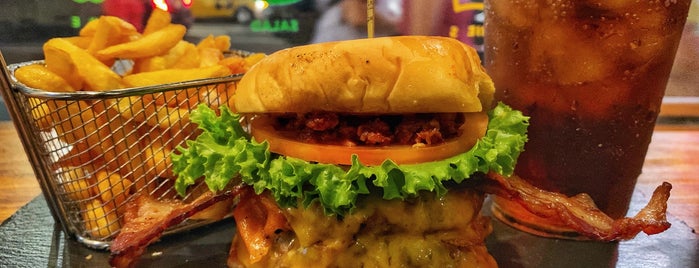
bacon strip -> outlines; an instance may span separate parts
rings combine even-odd
[[[133,202],[128,203],[124,215],[125,219],[125,223],[120,232],[110,246],[111,255],[109,264],[113,267],[133,267],[138,259],[143,253],[148,245],[158,240],[166,229],[170,227],[178,224],[189,218],[193,215],[219,202],[231,199],[239,195],[244,186],[236,186],[232,190],[215,195],[210,192],[204,194],[191,203],[187,204],[171,201],[159,201],[146,195],[141,195]]]
[[[258,261],[269,252],[272,240],[279,230],[288,230],[289,226],[275,202],[268,196],[256,196],[249,186],[240,185],[227,192],[216,195],[208,193],[188,205],[176,202],[158,201],[146,196],[141,196],[128,204],[125,214],[125,225],[110,247],[112,254],[110,260],[111,267],[132,267],[148,245],[157,240],[167,228],[178,224],[195,214],[219,202],[240,196],[240,201],[234,212],[240,236],[244,237],[246,246],[252,252],[250,261]],[[667,203],[672,185],[666,182],[657,187],[647,205],[633,217],[614,220],[597,208],[591,198],[586,193],[567,198],[564,194],[545,191],[537,188],[516,176],[506,178],[493,173],[487,175],[485,179],[468,180],[483,192],[497,195],[515,201],[534,214],[563,224],[594,240],[605,241],[627,240],[633,238],[642,231],[648,234],[656,234],[666,230],[671,226],[666,217]]]
[[[649,235],[660,233],[668,229],[671,224],[666,220],[667,203],[672,185],[666,182],[657,187],[647,205],[633,217],[614,220],[596,207],[592,199],[586,194],[582,194],[571,197],[558,193],[545,191],[534,186],[516,176],[506,178],[497,174],[488,174],[489,179],[481,186],[483,191],[509,199],[518,203],[532,213],[538,216],[566,226],[593,240],[606,241],[628,240],[633,238],[642,231]]]
[[[245,245],[249,254],[250,262],[255,263],[259,261],[268,254],[274,239],[279,232],[290,230],[288,223],[285,216],[274,199],[267,194],[257,195],[251,187],[250,189],[241,193],[240,200],[233,211],[233,215],[236,222],[238,233]]]

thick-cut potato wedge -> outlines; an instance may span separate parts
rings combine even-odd
[[[196,46],[189,42],[182,40],[166,54],[162,56],[165,60],[168,69],[169,68],[183,69],[190,68],[195,68],[199,66],[199,64],[194,64],[195,60],[197,63],[199,60],[199,56],[195,54],[194,55],[191,53],[196,51]],[[194,59],[186,59],[183,57],[189,57],[194,56]]]
[[[106,171],[102,170],[96,174],[97,187],[100,198],[103,203],[113,202],[116,208],[122,206],[126,199],[131,193],[130,189],[132,185],[131,181],[127,179],[123,178],[119,174],[115,173],[110,174]]]
[[[247,64],[244,57],[235,55],[237,56],[230,56],[223,59],[218,62],[218,64],[228,67],[233,74],[245,72],[246,68],[246,64]]]
[[[97,30],[99,22],[98,20],[91,20],[82,27],[79,32],[79,36],[84,37],[89,37],[94,36],[94,35]]]
[[[178,69],[172,69],[138,73],[125,76],[123,80],[126,85],[130,87],[138,87],[156,85],[209,78],[220,77],[230,75],[230,71],[224,66],[216,65],[204,68]]]
[[[230,37],[226,35],[213,36],[215,35],[208,35],[207,37],[203,39],[197,44],[197,48],[213,48],[223,52],[231,50],[230,49],[231,44]]]
[[[69,150],[67,154],[63,155],[59,158],[57,162],[58,166],[65,167],[79,167],[89,174],[91,174],[98,170],[103,169],[105,164],[101,154],[97,153],[94,147],[91,148],[86,141],[83,141],[72,144],[72,148]]]
[[[121,176],[128,179],[135,184],[138,189],[144,188],[153,176],[145,173],[144,165],[145,159],[141,151],[140,141],[141,137],[136,130],[135,121],[124,118],[117,110],[110,108],[108,102],[104,101],[99,101],[92,106],[98,116],[96,118],[97,124],[101,126],[98,131],[101,138],[99,145],[101,150],[99,152],[102,154],[106,164],[110,170],[118,171]]]
[[[90,36],[74,36],[70,37],[64,37],[62,38],[69,42],[82,49],[83,49],[87,50],[89,46],[92,41],[92,37]]]
[[[157,56],[138,59],[135,60],[135,63],[133,68],[135,73],[154,71],[169,69],[183,69],[199,67],[200,58],[195,45],[186,41],[182,40],[165,54],[161,56]]]
[[[69,85],[67,81],[47,68],[46,66],[38,64],[33,64],[21,67],[15,71],[15,76],[18,81],[32,88],[55,92],[71,92],[75,90]],[[32,116],[35,120],[39,128],[43,130],[48,129],[52,127],[52,121],[50,116],[49,116],[52,110],[50,105],[49,105],[43,100],[35,98],[30,98],[29,101],[33,108],[31,112]]]
[[[29,97],[28,101],[31,107],[31,113],[32,117],[37,124],[38,129],[45,131],[51,129],[53,126],[52,120],[50,116],[51,110],[50,106],[42,99],[34,98]]]
[[[216,65],[221,61],[224,57],[223,53],[219,50],[215,48],[198,48],[198,50],[200,57],[200,63],[199,67],[208,67]]]
[[[157,174],[158,177],[170,178],[174,178],[173,172],[169,168],[171,165],[170,155],[172,151],[170,148],[165,147],[162,141],[157,137],[151,138],[149,143],[145,149],[146,157],[146,165],[150,173],[151,172]],[[149,136],[160,133],[151,132]]]
[[[127,119],[132,119],[138,122],[144,122],[150,117],[155,116],[155,110],[156,106],[154,101],[151,95],[145,95],[140,97],[136,96],[125,97],[115,101],[113,100],[109,100],[110,105],[120,113],[123,118]]]
[[[97,133],[99,128],[102,127],[96,120],[96,114],[90,109],[91,105],[84,101],[53,101],[48,103],[51,107],[52,112],[51,117],[55,126],[54,128],[58,135],[58,138],[69,144],[75,144],[83,141],[87,147],[99,146],[100,140]]]
[[[184,44],[182,53],[173,64],[170,68],[175,69],[183,69],[196,68],[200,66],[201,58],[199,54],[198,50],[194,44],[188,43],[185,46]]]
[[[81,49],[66,39],[55,38],[48,41],[43,46],[43,50],[45,59],[44,61],[47,68],[67,81],[71,88],[78,90],[82,88],[84,81],[83,77],[78,74],[77,67],[71,58],[69,50],[70,51],[74,49],[72,48]],[[42,87],[37,89],[43,89]]]
[[[182,69],[169,69],[157,71],[139,73],[126,76],[122,80],[130,87],[138,87],[173,83],[194,80],[226,76],[231,74],[227,66],[217,65],[202,68]],[[171,107],[175,107],[180,106],[181,98],[175,96],[176,91],[169,91],[155,95],[155,99],[156,105],[167,105]],[[187,89],[187,95],[196,97],[198,88]]]
[[[246,70],[250,68],[265,57],[266,57],[266,54],[262,53],[254,53],[245,57],[246,64],[245,67]]]
[[[138,73],[155,71],[167,69],[168,65],[165,57],[161,56],[155,56],[151,57],[147,57],[134,60],[133,70],[132,72],[133,74]]]
[[[80,48],[63,38],[52,38],[44,44],[45,63],[48,69],[65,78],[71,77],[65,80],[74,88],[79,89],[99,91],[109,90],[123,88],[121,81],[121,77],[100,61],[86,51]],[[80,85],[77,88],[73,83]]]
[[[163,55],[178,43],[184,36],[186,32],[186,27],[178,24],[170,24],[165,27],[147,35],[143,35],[141,38],[125,43],[123,43],[108,47],[97,52],[98,57],[103,58],[110,58],[133,59],[156,56]]]
[[[32,88],[55,92],[71,92],[75,90],[64,78],[52,71],[44,65],[38,64],[29,65],[23,66],[17,69],[14,74],[18,81]]]
[[[82,100],[47,99],[29,98],[32,114],[41,131],[54,131],[61,142],[67,143],[66,152],[50,165],[59,178],[66,200],[79,204],[87,235],[104,239],[118,231],[120,214],[132,193],[141,192],[158,197],[179,198],[174,190],[170,156],[175,148],[201,132],[189,119],[190,110],[200,104],[232,106],[235,83],[228,83],[205,88],[188,88],[128,97]],[[19,81],[32,88],[59,92],[84,91],[101,91],[133,87],[151,86],[226,76],[235,73],[243,73],[265,55],[257,54],[247,57],[232,56],[227,58],[225,53],[230,52],[231,42],[229,35],[209,36],[196,44],[183,40],[187,27],[172,23],[170,13],[155,8],[141,34],[133,26],[117,17],[103,16],[88,23],[77,36],[50,39],[44,45],[45,65],[18,68],[15,73]],[[227,203],[199,214],[195,217],[219,218],[230,210]],[[190,198],[196,198],[198,191],[209,191],[201,186]]]
[[[86,200],[93,196],[95,191],[93,188],[94,186],[94,180],[86,173],[84,169],[77,167],[67,166],[62,169],[61,177],[63,181],[63,189],[68,196],[72,201],[81,201]]]
[[[82,216],[83,220],[85,223],[85,229],[91,236],[100,238],[108,236],[120,229],[120,224],[118,221],[117,213],[113,206],[110,203],[102,204],[99,199],[94,199],[86,204]]]
[[[172,19],[170,13],[161,9],[157,8],[153,10],[146,23],[143,33],[145,35],[155,32],[170,25]]]
[[[113,63],[113,59],[105,58],[100,58],[97,54],[97,52],[103,49],[114,45],[131,41],[141,37],[133,25],[117,17],[109,16],[101,16],[97,21],[96,30],[92,36],[91,41],[87,49],[88,52],[107,64]]]

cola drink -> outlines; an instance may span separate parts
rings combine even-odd
[[[601,210],[616,219],[626,215],[637,178],[641,172],[646,152],[649,145],[677,48],[687,16],[690,0],[661,1],[599,0],[529,0],[486,0],[485,39],[485,67],[495,82],[497,99],[530,116],[529,139],[516,167],[516,174],[543,189],[560,192],[570,196],[582,193],[589,194]],[[495,204],[501,219],[525,217],[520,210],[500,198]],[[523,224],[542,224],[527,218]]]

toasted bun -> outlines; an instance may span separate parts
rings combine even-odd
[[[486,74],[474,49],[452,38],[417,36],[401,36],[333,42],[300,46],[278,51],[259,62],[246,73],[237,87],[235,102],[236,111],[244,113],[295,112],[323,111],[355,113],[429,113],[452,112],[476,112],[490,108],[495,88],[490,77]]]

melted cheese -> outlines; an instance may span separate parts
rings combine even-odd
[[[482,193],[464,189],[452,189],[445,197],[436,199],[431,193],[405,201],[386,201],[376,197],[370,197],[360,203],[361,207],[342,219],[326,216],[318,206],[312,206],[307,209],[290,208],[285,211],[288,220],[294,232],[280,235],[272,251],[265,260],[254,264],[248,264],[244,244],[234,239],[233,252],[241,263],[230,264],[251,267],[496,267],[495,261],[488,253],[483,240],[492,230],[489,219],[479,214],[484,197]]]

